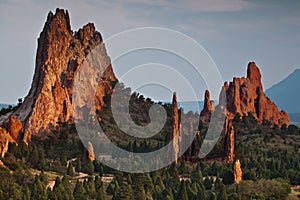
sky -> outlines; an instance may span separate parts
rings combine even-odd
[[[217,66],[224,81],[232,80],[232,77],[246,76],[246,68],[249,61],[255,61],[260,68],[263,78],[264,89],[268,88],[285,78],[296,69],[300,69],[300,1],[262,0],[193,0],[189,1],[173,0],[108,0],[66,1],[27,0],[22,1],[8,0],[0,0],[0,56],[1,60],[0,71],[0,103],[16,103],[18,98],[23,98],[27,95],[32,81],[35,64],[35,58],[37,46],[37,39],[43,27],[49,10],[54,12],[57,7],[68,9],[70,15],[72,29],[77,30],[89,22],[93,22],[105,40],[120,32],[135,28],[148,27],[159,27],[176,30],[183,33],[192,38],[204,47]],[[200,97],[204,92],[205,86],[201,86]],[[117,62],[114,68],[118,77]]]

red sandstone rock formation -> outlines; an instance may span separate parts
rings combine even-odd
[[[2,127],[0,127],[0,151],[1,157],[4,157],[5,154],[8,150],[8,144],[11,142],[18,142],[20,136],[21,136],[23,129],[21,122],[11,115],[9,118],[9,120],[7,122],[3,123]]]
[[[92,143],[90,142],[88,142],[88,146],[87,150],[86,148],[84,148],[84,152],[82,160],[84,162],[88,161],[86,160],[94,161],[95,159],[94,149]]]
[[[205,91],[204,101],[204,105],[203,109],[200,114],[200,119],[204,122],[208,122],[210,121],[211,113],[215,110],[215,106],[213,102],[213,101],[210,100],[210,94],[208,90]]]
[[[0,151],[1,157],[4,157],[5,154],[8,150],[8,144],[11,142],[16,142],[11,136],[5,129],[0,127]]]
[[[241,165],[239,160],[236,160],[234,164],[234,182],[238,184],[242,179],[242,172]]]
[[[226,153],[226,162],[228,163],[232,163],[234,160],[234,128],[231,120],[226,119],[225,122],[223,133],[224,136],[223,141],[223,148]]]
[[[180,149],[180,145],[179,128],[179,121],[178,106],[176,94],[176,92],[173,93],[172,106],[172,131],[170,135],[169,141],[173,142],[172,143],[172,146],[169,150],[168,148],[167,159],[170,161],[174,159],[175,158],[176,165],[178,162],[178,157]]]
[[[90,23],[86,25],[78,31],[74,33],[71,29],[68,11],[57,9],[55,14],[49,13],[46,22],[38,40],[38,47],[36,57],[36,62],[35,71],[30,91],[22,104],[12,115],[22,122],[24,130],[24,141],[28,142],[33,134],[39,135],[44,133],[48,133],[51,126],[56,126],[56,122],[66,122],[71,119],[72,113],[72,90],[74,78],[83,61],[92,49],[100,46],[101,50],[103,54],[101,58],[108,66],[104,74],[102,74],[101,79],[98,83],[99,89],[96,94],[96,97],[87,97],[94,98],[97,109],[100,110],[103,105],[103,97],[112,91],[111,81],[116,81],[112,68],[110,64],[110,60],[106,52],[100,33],[96,31],[94,25]],[[13,130],[8,129],[12,137],[16,141],[22,126],[21,124],[16,124],[15,126],[11,126]],[[7,116],[4,116],[0,121],[8,121]],[[16,118],[9,118],[9,123]],[[88,72],[92,74],[95,71]]]
[[[22,123],[18,120],[17,120],[12,114],[9,118],[8,122],[5,122],[3,125],[3,126],[9,134],[10,134],[14,141],[18,141],[18,140],[22,133],[23,129]]]
[[[289,125],[289,117],[285,111],[279,111],[277,106],[268,98],[264,94],[262,85],[261,80],[261,75],[259,69],[254,62],[249,62],[247,72],[247,77],[238,78],[234,78],[232,83],[230,81],[228,88],[226,83],[221,92],[226,92],[226,99],[227,115],[231,120],[238,113],[242,116],[248,115],[250,113],[261,123],[265,120],[269,121],[280,126],[284,124]],[[221,102],[221,105],[224,105],[224,102]]]

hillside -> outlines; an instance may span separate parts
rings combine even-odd
[[[38,42],[35,71],[31,88],[24,101],[19,101],[17,106],[1,110],[0,115],[0,199],[28,199],[37,200],[56,199],[139,200],[254,199],[285,199],[291,192],[291,185],[300,185],[300,135],[299,128],[289,124],[290,120],[286,112],[278,110],[276,104],[264,94],[259,67],[253,61],[248,64],[246,77],[234,77],[231,82],[226,82],[220,90],[219,105],[210,100],[210,91],[205,91],[202,113],[182,112],[174,90],[172,103],[158,103],[133,91],[118,81],[115,76],[100,33],[96,31],[93,24],[89,23],[77,31],[72,30],[68,11],[57,9],[55,13],[49,12],[45,25],[39,37]],[[107,66],[99,79],[87,78],[92,82],[85,82],[79,68],[89,75],[97,74],[95,68],[90,68],[84,61],[93,50],[98,48],[102,54],[94,59]],[[163,122],[163,113],[152,111],[155,106],[164,109],[166,117],[162,127],[153,135],[151,124],[155,128],[160,127],[154,122]],[[96,86],[96,92],[83,98],[81,93]],[[72,84],[79,78],[83,84],[78,88]],[[153,157],[147,156],[162,149],[167,150]],[[88,104],[91,98],[95,103]],[[117,117],[122,120],[118,122]]]
[[[280,109],[284,109],[285,110],[289,113],[300,113],[300,103],[299,105],[300,99],[300,69],[296,69],[296,70],[283,80],[273,86],[265,91],[265,92],[269,98],[270,98],[277,104]]]

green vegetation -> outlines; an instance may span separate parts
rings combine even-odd
[[[224,163],[220,158],[225,152],[220,152],[222,148],[222,138],[207,158],[203,159],[187,159],[185,154],[179,161],[178,165],[173,164],[163,169],[149,173],[139,174],[131,174],[119,172],[105,166],[100,162],[96,160],[92,162],[84,157],[84,147],[79,138],[73,122],[59,123],[51,130],[52,134],[44,138],[33,137],[31,142],[27,145],[22,141],[17,145],[13,143],[9,144],[9,150],[1,160],[5,166],[0,168],[0,199],[67,199],[71,200],[82,199],[111,200],[124,199],[141,200],[152,199],[156,200],[215,199],[237,200],[241,199],[284,199],[291,194],[290,185],[300,185],[300,136],[298,127],[292,125],[284,126],[280,129],[275,125],[265,122],[259,126],[253,116],[240,118],[238,115],[234,120],[233,124],[235,128],[235,157],[240,159],[243,172],[243,181],[238,185],[233,183],[233,165]],[[110,139],[121,148],[136,152],[151,151],[165,145],[168,140],[171,128],[171,105],[165,105],[168,116],[167,122],[159,134],[147,139],[134,139],[119,130],[111,116],[111,111],[107,107],[98,113],[102,119],[101,124]],[[131,109],[132,117],[136,123],[142,125],[149,123],[149,119],[147,111],[153,103],[150,99],[145,99],[135,93],[131,98]],[[201,134],[201,141],[205,136],[206,124],[201,123],[199,127]],[[193,148],[187,151],[191,155]],[[138,107],[145,110],[139,111]]]

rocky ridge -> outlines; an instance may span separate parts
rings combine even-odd
[[[0,134],[2,138],[9,133],[12,139],[8,136],[2,143],[1,147],[8,141],[17,141],[21,139],[27,143],[30,141],[32,134],[40,136],[48,133],[51,128],[56,126],[57,122],[66,122],[72,119],[72,90],[74,78],[86,56],[96,47],[100,48],[102,52],[101,58],[107,67],[102,75],[98,83],[98,89],[95,97],[88,97],[95,99],[95,107],[100,110],[104,104],[103,97],[112,91],[112,82],[117,80],[114,74],[102,40],[101,34],[95,30],[94,24],[89,23],[74,33],[71,29],[70,20],[68,11],[61,9],[56,9],[55,15],[49,11],[45,25],[38,39],[38,45],[36,57],[35,71],[32,83],[31,88],[22,105],[13,112],[1,117],[0,122],[3,127]],[[93,71],[88,73],[94,73]]]
[[[246,116],[250,113],[256,118],[259,123],[261,123],[264,121],[268,121],[272,123],[281,126],[284,124],[289,125],[289,119],[288,114],[284,111],[279,111],[277,106],[264,94],[261,79],[261,74],[259,69],[254,62],[249,62],[247,70],[247,77],[237,78],[233,78],[233,81],[229,83],[225,82],[223,87],[221,93],[222,94],[226,93],[226,102],[220,98],[220,101],[218,107],[226,110],[226,114],[227,118],[232,119],[238,114],[241,116]]]

